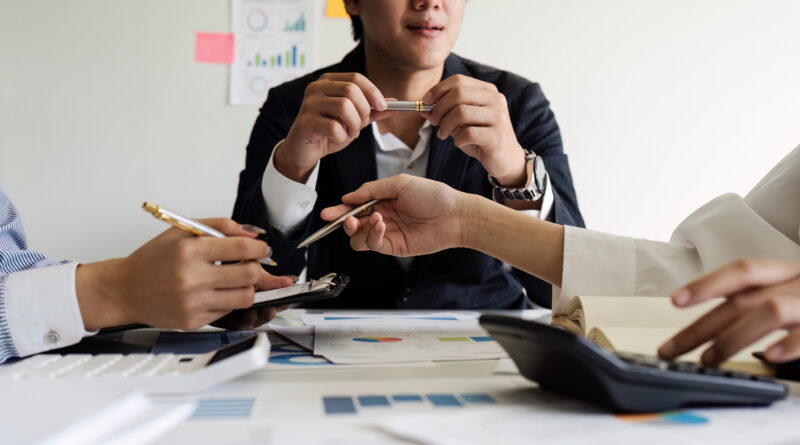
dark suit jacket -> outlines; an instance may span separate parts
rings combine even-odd
[[[262,177],[274,146],[286,136],[299,110],[306,86],[325,72],[366,72],[363,46],[359,45],[339,63],[271,89],[255,123],[247,149],[246,165],[241,174],[233,216],[236,221],[266,228],[273,255],[279,266],[268,271],[275,274],[298,274],[307,264],[309,278],[315,278],[332,271],[344,273],[351,277],[350,283],[338,299],[318,302],[317,307],[366,308],[396,308],[507,309],[528,307],[529,303],[522,293],[523,284],[532,300],[549,307],[551,295],[551,285],[518,270],[510,270],[499,261],[482,253],[462,248],[416,257],[405,274],[395,258],[372,252],[356,252],[349,247],[349,239],[341,229],[308,247],[308,263],[303,250],[296,250],[297,243],[326,223],[319,216],[321,209],[340,203],[341,196],[376,178],[376,143],[369,126],[347,148],[321,159],[317,186],[318,198],[311,216],[303,228],[287,238],[274,229],[268,220],[261,188]],[[563,152],[559,128],[539,85],[513,74],[476,63],[452,54],[446,60],[443,77],[461,74],[492,83],[506,96],[512,122],[520,145],[542,156],[549,175],[554,204],[549,219],[561,224],[583,226],[566,156]],[[456,189],[490,198],[492,191],[483,165],[456,148],[451,137],[443,141],[434,136],[439,128],[433,127],[427,177],[446,183]]]

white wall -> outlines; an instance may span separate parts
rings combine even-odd
[[[800,6],[799,0],[547,0],[469,0],[463,31],[455,51],[461,55],[516,72],[541,83],[560,122],[584,216],[592,228],[661,239],[692,209],[723,191],[746,192],[769,167],[800,142]],[[192,216],[230,215],[244,149],[257,108],[226,106],[228,67],[193,63],[193,31],[229,31],[229,2],[224,0],[0,0],[0,186],[13,198],[23,214],[32,246],[54,257],[93,260],[126,254],[165,227],[138,209],[143,200],[155,201]],[[323,1],[318,0],[317,65],[334,63],[352,46],[348,21],[322,19]]]

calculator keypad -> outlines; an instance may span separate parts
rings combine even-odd
[[[714,376],[731,378],[745,380],[751,380],[765,382],[774,382],[774,378],[753,375],[735,371],[730,371],[718,368],[701,366],[694,363],[682,361],[670,361],[662,360],[657,357],[640,354],[621,352],[614,352],[614,355],[629,364],[643,366],[668,371],[673,371]]]
[[[194,356],[188,356],[169,354],[160,354],[156,355],[148,354],[100,354],[96,355],[80,354],[67,355],[49,354],[41,354],[18,362],[0,367],[0,377],[9,376],[14,379],[37,378],[45,377],[50,379],[72,377],[92,378],[114,376],[126,378],[133,377],[153,377],[169,375],[173,376],[192,371],[196,366],[192,361]]]

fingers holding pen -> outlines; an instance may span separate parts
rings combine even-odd
[[[320,81],[342,82],[356,86],[358,91],[348,87],[348,97],[355,96],[360,93],[375,110],[380,111],[384,111],[387,107],[386,100],[380,91],[370,80],[360,73],[327,73],[320,76]]]
[[[345,233],[352,238],[350,242],[352,248],[357,251],[363,251],[368,250],[381,251],[383,244],[386,227],[383,217],[379,212],[375,212],[370,215],[359,219],[354,217],[350,217],[345,221],[344,226]]]
[[[327,135],[336,143],[342,143],[348,139],[355,139],[359,134],[362,128],[368,124],[369,112],[363,120],[353,101],[346,98],[338,97],[326,97],[313,98],[316,108],[321,115],[327,119],[325,122],[337,122],[341,124],[347,136],[343,138],[336,132],[320,126],[320,131],[324,132],[328,131]]]

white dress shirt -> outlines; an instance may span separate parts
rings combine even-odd
[[[268,218],[274,228],[286,235],[300,228],[312,211],[317,198],[316,188],[319,166],[318,162],[305,184],[290,180],[275,169],[273,159],[275,151],[274,149],[262,179],[262,192],[266,205]],[[426,176],[430,152],[429,148],[433,127],[427,119],[420,128],[418,141],[413,149],[392,133],[381,134],[376,123],[371,124],[377,147],[376,151],[377,179],[381,179],[404,173],[420,177]],[[552,207],[553,197],[548,184],[544,195],[541,210],[526,210],[522,212],[535,217],[547,217]],[[401,264],[405,269],[413,258],[399,258]],[[277,143],[276,148],[283,142]]]
[[[40,253],[28,249],[21,220],[13,204],[5,194],[0,191],[0,363],[11,357],[24,356],[76,343],[90,332],[85,331],[77,299],[75,284],[75,274],[78,263],[56,263]]]
[[[735,194],[726,194],[714,199],[688,216],[675,230],[668,243],[619,236],[573,227],[565,226],[562,288],[553,287],[553,308],[558,311],[571,297],[581,295],[666,296],[695,278],[742,258],[769,258],[788,261],[800,261],[800,145],[775,167],[743,198]]]
[[[85,336],[93,334],[85,331],[76,293],[75,276],[78,263],[73,262],[64,264],[32,269],[10,274],[6,281],[6,313],[9,329],[18,355],[22,357],[53,349],[75,344]]]

